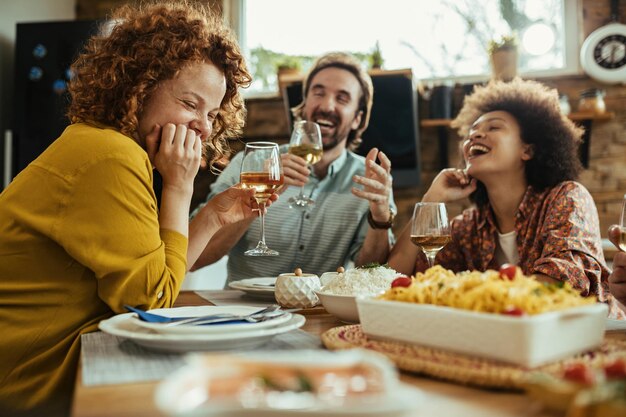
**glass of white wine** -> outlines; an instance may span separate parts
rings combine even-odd
[[[622,204],[622,216],[619,223],[619,250],[626,252],[626,194],[624,194],[624,200]]]
[[[318,124],[313,122],[303,120],[295,122],[289,145],[289,153],[305,159],[309,168],[320,160],[323,154],[323,148],[321,132]],[[304,185],[297,196],[289,198],[288,202],[290,207],[300,210],[305,210],[315,204],[315,201],[304,194]]]
[[[244,188],[252,188],[255,190],[254,197],[259,207],[259,215],[261,222],[261,237],[256,247],[243,253],[248,256],[277,256],[280,252],[268,248],[265,242],[265,231],[264,214],[266,201],[277,189],[283,185],[284,179],[279,148],[277,144],[270,142],[253,142],[246,144],[240,172],[240,182]]]
[[[421,202],[415,204],[412,220],[410,240],[423,251],[427,258],[430,267],[434,266],[436,254],[451,240],[450,230],[446,207],[444,203],[430,202]]]

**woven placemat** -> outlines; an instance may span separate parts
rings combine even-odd
[[[366,348],[383,354],[393,361],[399,369],[424,374],[441,379],[482,387],[521,390],[527,382],[530,375],[539,371],[555,375],[561,375],[564,367],[575,362],[582,362],[595,366],[600,366],[613,360],[618,357],[626,358],[626,341],[607,339],[598,349],[538,368],[531,369],[505,363],[407,343],[369,339],[362,331],[360,325],[349,325],[332,328],[321,335],[322,341],[327,348],[332,349]]]

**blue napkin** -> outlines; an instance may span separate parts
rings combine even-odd
[[[157,314],[151,313],[145,311],[128,305],[123,305],[128,311],[136,313],[142,321],[154,323],[166,323],[183,320],[192,317],[175,317],[175,318],[163,316]],[[244,323],[248,323],[248,321],[236,319],[221,322],[213,323],[205,323],[200,325],[212,325],[210,326],[225,324]]]
[[[166,323],[180,320],[188,318],[186,317],[182,317],[172,318],[163,316],[156,314],[151,313],[132,307],[128,305],[123,306],[129,311],[137,314],[142,321],[150,322],[155,323]]]

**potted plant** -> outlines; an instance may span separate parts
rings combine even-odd
[[[381,69],[383,65],[384,61],[380,47],[379,42],[377,41],[373,50],[369,57],[370,64],[370,68],[373,69]]]
[[[301,68],[300,60],[296,57],[290,56],[286,56],[277,63],[277,71],[279,76],[289,74],[296,74],[300,72]]]
[[[487,48],[492,69],[492,75],[494,79],[509,81],[513,79],[517,74],[518,46],[517,38],[514,34],[509,36],[503,36],[498,40],[491,40]]]
[[[277,64],[277,75],[278,87],[279,93],[282,93],[285,83],[285,78],[288,78],[292,76],[298,76],[301,70],[301,66],[300,59],[294,56],[284,56]]]

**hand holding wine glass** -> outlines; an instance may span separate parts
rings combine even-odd
[[[261,220],[261,237],[256,247],[243,253],[248,256],[278,256],[278,252],[268,248],[265,242],[265,228],[264,219],[265,205],[268,199],[284,182],[279,149],[277,144],[269,142],[251,142],[246,145],[240,173],[240,181],[243,188],[252,188],[255,190],[254,197],[259,207],[259,216]]]
[[[318,123],[303,120],[295,123],[289,145],[289,153],[305,159],[309,168],[321,159],[323,152],[323,147],[321,133]],[[304,195],[304,186],[302,186],[298,195],[288,200],[290,207],[300,210],[305,210],[315,204],[314,200]]]
[[[415,203],[415,205],[412,219],[410,240],[423,251],[427,258],[430,267],[434,266],[436,255],[451,239],[446,207],[444,203],[425,202]]]

